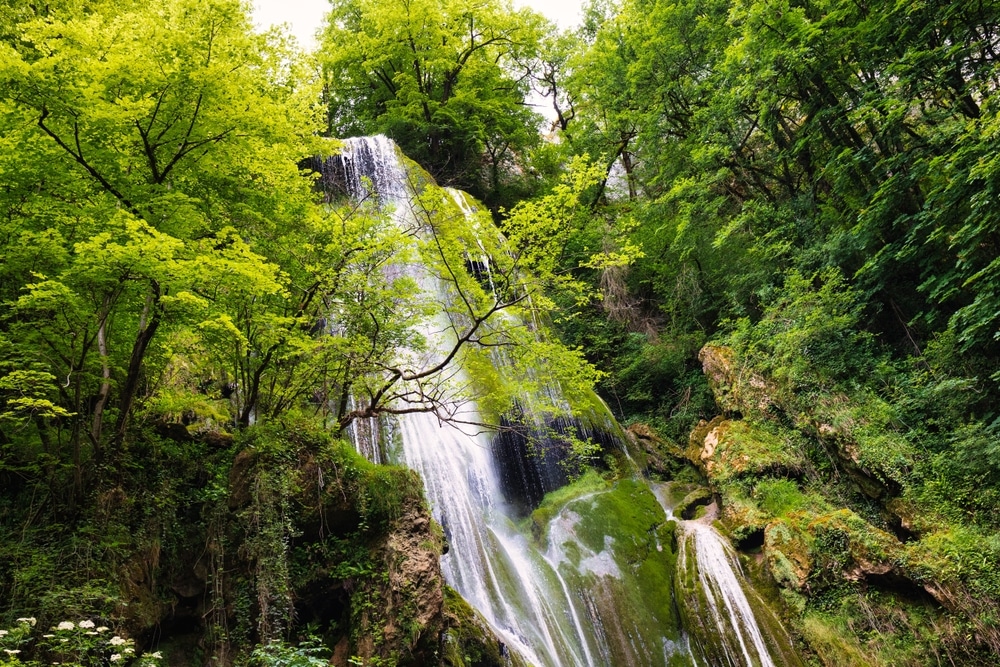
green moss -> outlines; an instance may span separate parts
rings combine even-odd
[[[440,648],[441,667],[529,667],[518,654],[509,652],[505,655],[501,648],[502,644],[481,616],[455,591],[450,587],[445,587],[445,611],[448,626],[443,636]]]
[[[570,501],[581,496],[609,488],[609,483],[604,479],[593,469],[588,469],[583,475],[573,482],[546,494],[539,506],[531,513],[531,531],[536,540],[540,542],[545,539],[548,524],[557,513]]]
[[[577,585],[590,590],[599,607],[601,598],[614,599],[616,608],[622,617],[616,620],[605,619],[605,627],[611,627],[609,622],[638,629],[649,646],[658,643],[657,635],[673,640],[679,640],[679,620],[672,596],[675,556],[674,547],[674,522],[666,522],[662,508],[646,484],[637,480],[620,480],[611,488],[588,497],[566,503],[566,509],[580,516],[574,530],[582,546],[598,554],[609,548],[623,578],[613,586],[605,577],[596,590],[592,575],[579,572],[575,578]],[[616,646],[620,659],[628,660],[623,647]]]
[[[876,657],[866,652],[849,629],[838,624],[825,615],[813,613],[804,616],[799,626],[801,632],[816,653],[823,665],[850,667],[881,667],[884,663]]]
[[[722,514],[723,524],[727,532],[736,540],[744,540],[752,534],[765,528],[770,518],[767,513],[761,510],[757,502],[751,496],[745,495],[741,486],[725,489],[723,497]]]
[[[422,482],[415,472],[402,466],[374,464],[358,453],[350,443],[333,437],[329,432],[306,420],[291,425],[273,424],[252,427],[241,431],[236,441],[237,446],[252,455],[254,467],[260,469],[296,468],[299,477],[290,482],[289,492],[302,492],[302,508],[307,514],[315,498],[315,486],[321,485],[327,497],[350,499],[350,503],[366,525],[384,527],[410,504],[424,504]]]
[[[759,482],[755,487],[753,493],[754,499],[763,510],[772,516],[779,516],[802,507],[808,502],[796,482],[786,479],[767,479]]]
[[[712,459],[705,464],[709,470],[709,476],[714,484],[726,484],[742,478],[760,476],[800,476],[807,464],[796,437],[791,433],[754,424],[744,421],[728,421],[719,424],[716,430],[718,440]]]
[[[712,502],[713,498],[713,494],[710,489],[703,487],[698,487],[686,494],[674,507],[674,514],[685,519],[691,519],[704,514],[705,510],[705,506]]]

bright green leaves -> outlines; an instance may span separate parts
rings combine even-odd
[[[300,174],[297,162],[314,150],[315,81],[280,41],[255,34],[242,4],[228,0],[171,0],[152,9],[142,3],[97,1],[83,11],[69,3],[53,3],[37,14],[29,6],[19,13],[14,37],[0,43],[0,172],[6,185],[0,193],[0,297],[7,307],[0,328],[13,342],[4,348],[0,361],[16,370],[34,369],[60,379],[44,397],[55,406],[25,405],[40,438],[73,451],[77,470],[100,452],[109,437],[119,445],[146,398],[168,395],[178,387],[163,386],[182,362],[163,342],[188,341],[189,365],[204,373],[193,384],[234,372],[233,358],[243,359],[248,386],[261,376],[294,331],[309,327],[293,286],[293,271],[280,242],[305,220],[317,214],[309,181]],[[243,392],[240,410],[259,397]],[[115,421],[114,430],[101,428],[109,417]]]
[[[274,79],[288,55],[253,32],[240,4],[227,0],[175,0],[150,11],[144,4],[97,5],[91,13],[61,16],[57,13],[24,24],[19,54],[7,51],[3,60],[4,93],[25,111],[53,148],[95,191],[105,193],[158,228],[182,237],[212,224],[190,213],[192,208],[205,212],[225,190],[250,175],[273,187],[275,164],[285,164],[284,181],[289,181],[288,160],[303,156],[303,140],[310,128],[309,88]],[[249,196],[252,188],[241,187]]]
[[[881,332],[896,338],[898,321],[936,331],[950,322],[967,349],[984,344],[994,346],[998,329],[995,250],[992,203],[995,144],[996,8],[965,3],[892,3],[870,7],[836,0],[680,2],[630,0],[612,13],[595,4],[584,37],[590,44],[585,53],[572,60],[571,86],[577,114],[566,130],[572,146],[618,161],[626,175],[632,200],[628,214],[640,223],[631,239],[660,262],[639,262],[632,270],[631,288],[654,294],[669,312],[674,283],[693,265],[702,290],[715,300],[714,312],[741,314],[758,310],[757,293],[775,284],[774,276],[794,267],[807,275],[834,266],[861,288]]]
[[[580,245],[581,238],[589,236],[585,231],[592,222],[592,217],[586,205],[587,197],[595,191],[604,178],[604,168],[583,157],[572,161],[560,182],[546,195],[521,202],[507,213],[501,228],[515,254],[517,261],[531,280],[539,280],[546,287],[547,297],[541,289],[535,298],[541,300],[535,305],[546,311],[552,308],[551,298],[557,291],[567,294],[580,305],[593,297],[585,283],[570,270],[584,266],[595,266],[619,259],[622,252],[633,257],[640,251],[631,244],[606,253],[594,246]]]
[[[765,305],[763,317],[754,325],[747,318],[740,321],[730,339],[747,364],[777,381],[782,390],[814,396],[821,392],[831,393],[844,387],[850,387],[863,372],[870,358],[871,337],[859,329],[862,304],[840,275],[832,269],[820,275],[806,277],[794,271],[787,273],[783,284]]]
[[[138,220],[124,212],[119,212],[111,220],[107,221],[104,228],[108,230],[94,235],[87,240],[76,244],[73,250],[76,257],[73,268],[74,277],[95,291],[113,290],[125,281],[138,280],[155,280],[166,282],[178,273],[177,256],[184,246],[182,241],[154,229],[142,220]]]
[[[56,393],[56,378],[47,372],[32,370],[14,370],[0,378],[0,400],[2,404],[0,411],[0,420],[8,420],[18,423],[37,418],[70,417],[70,413],[53,401]]]

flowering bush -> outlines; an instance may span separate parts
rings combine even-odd
[[[62,621],[45,633],[35,636],[36,618],[26,617],[17,619],[15,627],[0,630],[0,667],[39,667],[43,664],[57,664],[66,667],[95,667],[112,663],[117,667],[159,667],[162,657],[159,652],[136,655],[133,640],[111,632],[110,628],[98,625],[87,618],[78,622]]]

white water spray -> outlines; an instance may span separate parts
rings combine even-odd
[[[668,483],[653,489],[669,517],[679,521],[678,556],[678,574],[687,585],[680,603],[688,609],[688,616],[697,618],[702,627],[701,651],[710,663],[734,667],[777,667],[764,631],[759,622],[747,593],[749,586],[732,545],[711,525],[715,515],[714,503],[706,516],[693,520],[683,520],[673,515]]]

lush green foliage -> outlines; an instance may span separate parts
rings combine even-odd
[[[996,421],[1000,405],[997,291],[992,159],[998,113],[996,44],[1000,14],[990,3],[865,3],[805,0],[778,3],[753,0],[625,0],[619,4],[592,2],[552,78],[566,152],[590,155],[607,167],[607,184],[591,204],[591,219],[601,221],[619,247],[638,246],[625,268],[590,272],[569,260],[562,266],[601,291],[603,302],[558,326],[608,373],[601,386],[612,407],[628,418],[650,421],[682,444],[693,424],[714,411],[695,355],[712,338],[731,347],[723,410],[754,422],[761,436],[726,428],[710,477],[724,489],[734,525],[762,527],[766,516],[793,516],[848,506],[875,528],[910,525],[907,576],[953,591],[934,598],[954,615],[946,624],[923,604],[902,603],[894,622],[865,624],[892,606],[892,596],[850,587],[812,597],[845,606],[806,612],[802,631],[831,664],[871,661],[912,665],[947,657],[974,663],[996,646],[993,574],[974,568],[963,546],[972,534],[988,546],[997,532]],[[832,539],[814,552],[831,560],[819,568],[828,574],[848,570]],[[862,627],[860,643],[831,637]],[[934,636],[949,648],[934,658]],[[816,525],[802,530],[831,537]]]
[[[154,8],[129,0],[14,1],[0,8],[0,593],[12,610],[36,611],[43,624],[94,617],[132,637],[160,622],[164,579],[178,590],[205,584],[211,653],[265,641],[251,660],[263,664],[312,664],[313,649],[283,643],[295,622],[297,593],[321,575],[363,583],[334,615],[356,635],[367,631],[385,582],[372,545],[420,490],[412,475],[366,465],[320,431],[387,413],[421,410],[454,419],[471,389],[451,381],[450,366],[465,363],[485,412],[498,414],[553,375],[572,399],[596,383],[619,417],[650,422],[678,443],[716,410],[697,352],[713,338],[731,350],[729,418],[709,476],[722,491],[738,538],[763,532],[786,551],[769,566],[799,615],[798,632],[831,661],[921,664],[932,659],[973,662],[1000,646],[997,620],[1000,484],[1000,261],[998,257],[999,9],[984,2],[859,3],[846,0],[627,0],[589,3],[581,29],[561,35],[536,14],[499,0],[334,1],[317,72],[276,34],[254,35],[244,5],[234,0],[167,0]],[[489,214],[410,169],[419,190],[404,212],[428,233],[419,243],[375,202],[322,201],[299,163],[339,148],[322,134],[386,132],[434,176],[484,196]],[[337,471],[347,524],[306,547],[296,543],[312,510],[300,500],[309,466]],[[525,98],[531,88],[550,96],[559,142],[545,144]],[[456,343],[442,352],[420,334],[443,300]],[[903,596],[865,569],[867,559],[893,563],[891,571],[934,597]],[[420,258],[445,295],[421,296],[413,279],[386,268]],[[107,657],[103,643],[62,657],[82,663]],[[481,253],[492,284],[465,266]],[[26,637],[21,623],[2,637],[4,648]],[[233,562],[241,573],[227,590],[223,574]],[[538,334],[557,327],[571,348]],[[799,555],[812,565],[798,589]],[[233,483],[234,468],[254,484]]]
[[[469,396],[469,388],[452,380],[452,367],[474,348],[502,348],[510,358],[509,385],[528,388],[537,367],[564,378],[569,395],[589,388],[595,374],[578,353],[519,323],[531,320],[529,295],[554,278],[554,270],[536,272],[540,284],[518,283],[529,261],[503,251],[489,216],[467,221],[468,204],[412,174],[425,185],[408,204],[411,223],[429,230],[421,242],[378,203],[326,200],[300,166],[304,158],[338,151],[337,141],[321,139],[320,77],[277,34],[255,35],[244,5],[234,0],[171,0],[152,10],[138,2],[68,1],[40,6],[17,2],[4,7],[0,46],[0,174],[0,496],[0,592],[7,615],[30,611],[48,625],[73,617],[99,620],[133,638],[144,638],[167,617],[206,641],[173,639],[187,661],[247,657],[253,643],[290,638],[302,594],[321,572],[333,581],[352,580],[360,586],[344,614],[316,613],[368,641],[390,610],[401,621],[406,609],[383,609],[385,565],[373,551],[405,507],[420,509],[420,481],[410,473],[366,463],[330,438],[352,422],[389,412],[436,411],[447,420]],[[301,501],[303,467],[318,473],[320,486],[343,495],[342,517],[355,517],[328,535],[326,509],[312,526],[315,508]],[[445,305],[457,340],[444,352],[428,344],[422,332]],[[496,256],[495,290],[485,289],[465,266],[470,247]],[[413,278],[388,268],[420,257],[445,296],[422,294]],[[276,645],[259,659],[294,660],[310,652]],[[479,56],[468,56],[469,72],[505,79]],[[318,561],[295,546],[303,532],[320,545]],[[410,622],[405,646],[411,651],[424,629]],[[335,471],[337,484],[324,481],[322,470]],[[32,661],[48,649],[32,645]],[[373,660],[383,647],[366,648]]]

